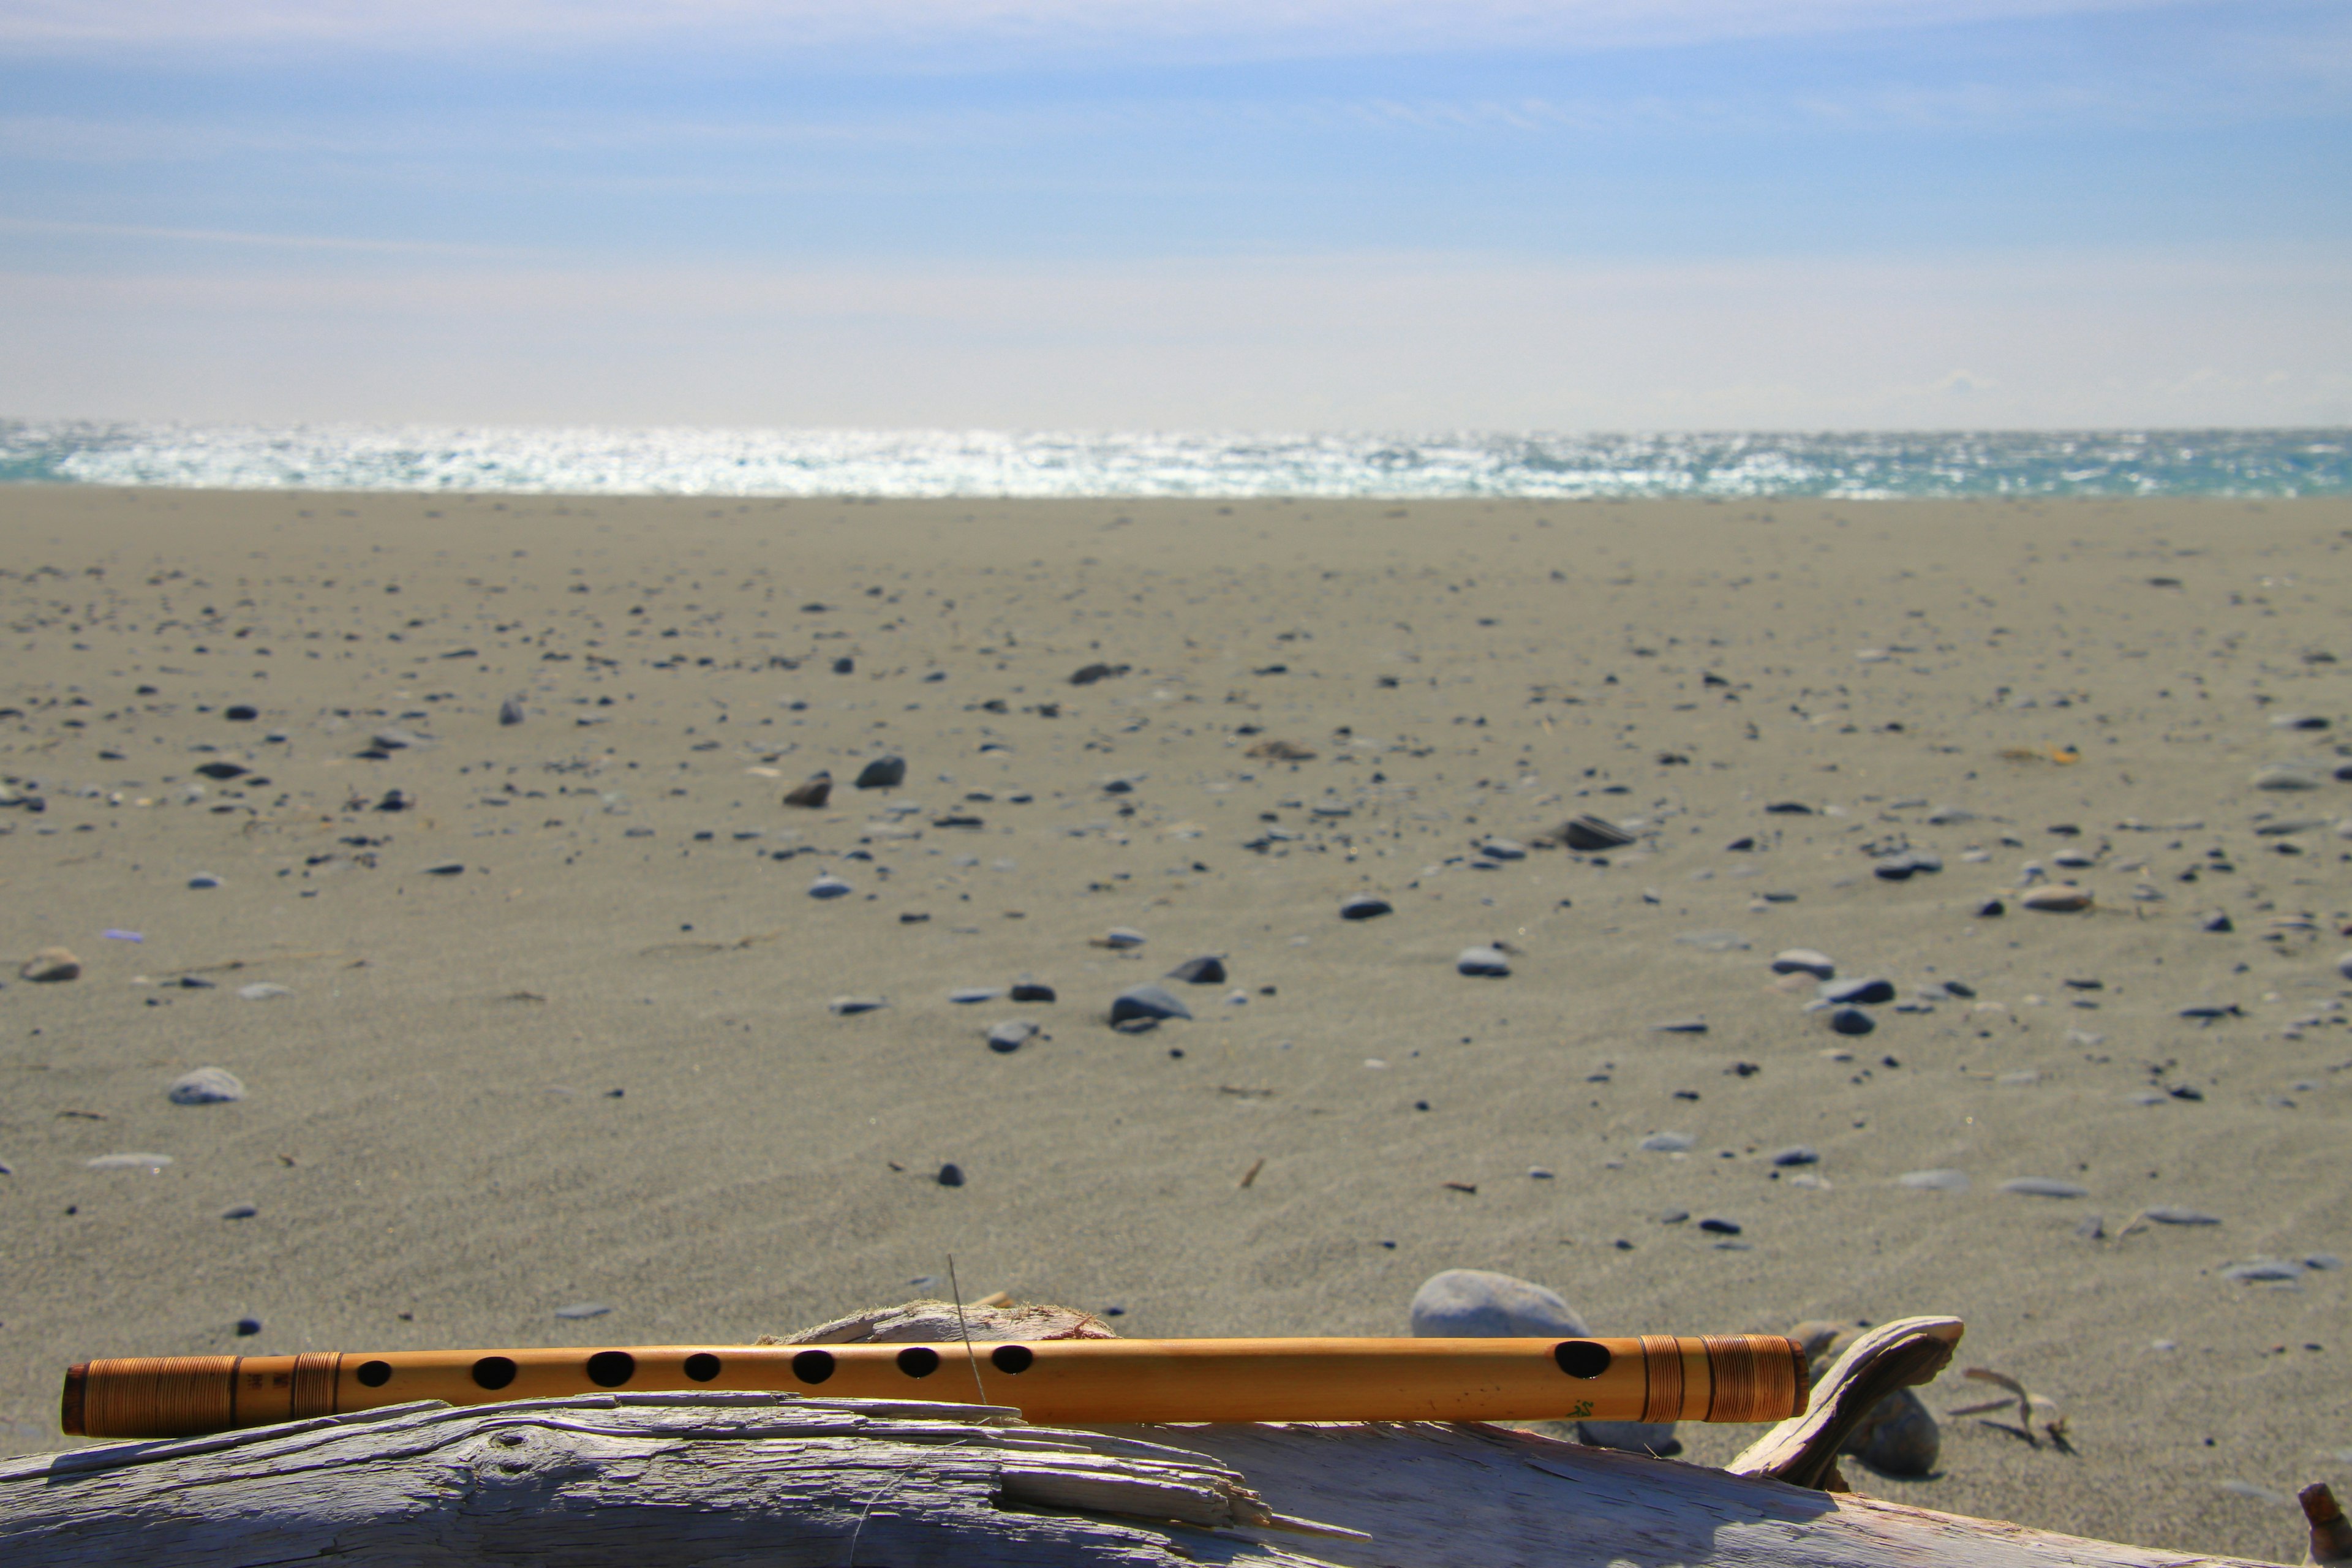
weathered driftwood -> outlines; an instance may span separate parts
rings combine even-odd
[[[1949,1352],[1948,1321],[1916,1320],[1875,1331],[1824,1379],[1815,1413],[1783,1425],[1741,1457],[1746,1475],[1599,1450],[1491,1426],[1426,1425],[1208,1426],[1068,1431],[1029,1426],[994,1407],[735,1394],[608,1394],[454,1408],[432,1403],[186,1440],[126,1443],[0,1462],[0,1562],[62,1567],[152,1562],[205,1568],[332,1560],[366,1565],[555,1564],[583,1568],[756,1563],[780,1568],[1178,1568],[1189,1562],[1283,1568],[1495,1568],[1672,1563],[1743,1567],[2171,1568],[2222,1562],[2055,1535],[1810,1489],[1769,1477],[1822,1473],[1854,1413]]]

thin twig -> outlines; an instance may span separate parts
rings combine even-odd
[[[969,1330],[952,1255],[948,1256],[951,1294],[954,1299],[959,1323],[980,1403],[985,1405],[988,1402]]]

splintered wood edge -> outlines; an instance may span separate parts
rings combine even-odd
[[[1725,1467],[1732,1474],[1779,1480],[1816,1489],[1845,1489],[1835,1461],[1843,1443],[1884,1397],[1900,1388],[1929,1383],[1948,1365],[1965,1331],[1958,1318],[1926,1316],[1898,1320],[1878,1327],[1856,1341],[1813,1388],[1808,1411],[1773,1427]]]

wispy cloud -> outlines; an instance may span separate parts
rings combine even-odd
[[[252,250],[307,251],[386,256],[424,256],[494,260],[521,260],[534,254],[523,249],[462,243],[311,234],[284,234],[34,219],[0,216],[0,233],[92,239],[165,242],[173,245],[216,246]]]
[[[939,68],[975,46],[1017,49],[1028,59],[1133,53],[1161,60],[1171,47],[1192,57],[1332,56],[1539,47],[1568,51],[1682,45],[1744,38],[1818,35],[2159,7],[2168,0],[0,0],[0,41],[23,48],[347,47],[432,53],[493,43],[523,43],[556,54],[625,42],[753,46],[790,56],[833,49],[879,53]]]

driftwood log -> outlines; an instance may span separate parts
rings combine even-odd
[[[1953,1320],[1915,1319],[1874,1331],[1822,1379],[1811,1413],[1777,1427],[1725,1471],[1611,1452],[1494,1426],[1411,1424],[1047,1429],[992,1406],[714,1393],[613,1394],[461,1407],[427,1403],[192,1439],[121,1443],[0,1462],[0,1562],[59,1568],[162,1562],[190,1568],[247,1568],[323,1560],[363,1565],[562,1564],[569,1568],[765,1564],[765,1568],[1177,1568],[1201,1563],[1285,1568],[1492,1568],[1676,1563],[1744,1567],[2170,1568],[2231,1563],[2047,1533],[1822,1490],[1843,1436],[1888,1389],[1934,1375],[1958,1336]]]

